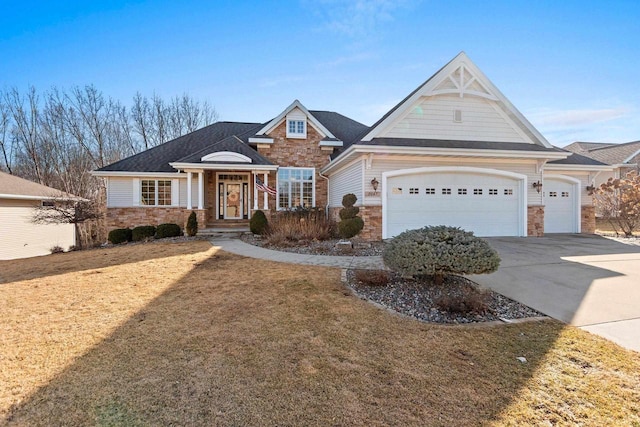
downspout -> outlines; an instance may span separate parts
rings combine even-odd
[[[319,176],[327,181],[327,202],[325,206],[325,214],[326,218],[329,218],[329,209],[330,193],[329,178],[321,173],[322,172],[318,172]],[[328,158],[329,160],[329,165],[331,162],[331,157],[329,154]]]

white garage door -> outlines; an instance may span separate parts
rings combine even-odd
[[[392,237],[406,230],[419,228],[429,225],[440,225],[457,226],[481,236],[524,236],[524,220],[521,181],[510,176],[469,173],[455,171],[453,172],[434,172],[392,176],[387,179],[385,220],[386,227],[385,238]]]
[[[49,254],[52,246],[59,246],[66,250],[74,244],[74,226],[70,224],[54,225],[36,225],[31,222],[33,209],[29,207],[11,206],[0,206],[0,247],[0,260],[5,260],[45,255]]]
[[[545,177],[543,186],[545,210],[544,233],[574,233],[579,232],[578,227],[577,196],[575,193],[575,184],[572,182],[556,178]]]

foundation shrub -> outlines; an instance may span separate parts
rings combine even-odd
[[[186,234],[191,237],[195,236],[197,234],[198,230],[198,225],[196,212],[192,211],[188,218],[186,226]]]
[[[60,246],[59,245],[55,245],[49,249],[51,254],[62,253],[64,253],[64,249]]]
[[[471,233],[456,227],[440,226],[429,226],[419,229],[406,231],[391,239],[383,251],[383,260],[388,267],[404,276],[416,277],[429,275],[434,277],[435,284],[442,284],[444,277],[449,274],[477,274],[490,273],[496,271],[500,263],[500,259],[496,251],[490,247],[487,241],[477,237]]]
[[[354,194],[350,193],[343,196],[342,202],[343,208],[339,213],[341,220],[338,224],[338,231],[341,237],[348,239],[354,237],[361,232],[364,226],[364,221],[356,215],[359,213],[359,208],[354,206],[358,198]]]
[[[355,280],[362,284],[366,286],[379,287],[386,286],[390,280],[390,276],[389,272],[382,270],[361,270],[355,270],[354,274]]]
[[[262,235],[266,233],[268,229],[268,221],[266,216],[262,210],[256,210],[253,214],[251,219],[249,223],[250,227],[250,230],[253,234]]]
[[[155,238],[159,239],[164,238],[175,237],[182,236],[182,231],[179,225],[172,223],[167,223],[163,224],[159,224],[156,230]]]
[[[156,227],[151,225],[145,226],[139,226],[132,229],[132,241],[136,242],[139,241],[151,239],[155,236],[156,231]]]
[[[128,228],[124,228],[122,229],[115,229],[110,231],[108,235],[108,241],[114,244],[118,244],[126,242],[132,241],[132,230]]]
[[[277,246],[295,246],[303,243],[307,241],[320,240],[327,240],[333,238],[335,234],[335,225],[325,213],[324,211],[316,208],[296,208],[298,209],[280,212],[272,219],[265,235],[265,243]]]
[[[483,290],[477,289],[471,286],[464,286],[459,293],[453,294],[443,294],[436,298],[434,302],[437,308],[445,312],[466,314],[473,313],[480,314],[484,313],[488,310],[489,300],[489,296],[487,292]]]

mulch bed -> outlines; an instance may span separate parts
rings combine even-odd
[[[389,280],[386,285],[367,285],[356,279],[356,270],[348,270],[347,275],[347,285],[361,298],[376,303],[402,314],[427,322],[450,324],[462,324],[527,318],[544,316],[544,314],[488,289],[482,289],[474,282],[461,276],[450,275],[446,277],[442,285],[435,285],[430,278],[415,280],[404,278],[392,272],[388,272]],[[439,307],[438,301],[443,301],[455,304],[465,295],[471,295],[475,303],[480,299],[486,303],[486,310],[479,312],[452,312]]]
[[[290,242],[290,246],[278,246],[270,245],[257,236],[251,233],[248,233],[241,236],[241,240],[249,244],[275,250],[303,254],[321,255],[342,256],[381,256],[384,245],[384,242],[366,242],[360,239],[351,239],[353,247],[346,249],[337,245],[340,239],[334,239],[321,241],[315,240],[302,240],[294,242]]]

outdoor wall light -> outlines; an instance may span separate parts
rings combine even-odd
[[[586,187],[586,191],[587,191],[589,195],[591,195],[593,194],[595,190],[595,186],[593,185],[589,185]]]
[[[538,181],[533,183],[532,185],[535,190],[539,193],[541,192],[543,185],[539,180]]]
[[[375,177],[371,180],[371,184],[374,191],[375,192],[377,191],[379,183],[377,179]]]

